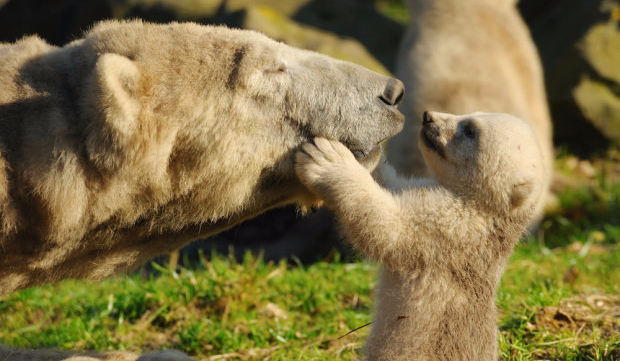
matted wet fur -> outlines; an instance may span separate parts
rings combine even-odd
[[[319,138],[305,145],[297,157],[296,171],[303,183],[319,195],[334,212],[347,239],[359,253],[382,264],[382,270],[376,293],[376,313],[371,333],[366,346],[367,359],[392,361],[471,360],[489,361],[497,359],[497,335],[495,299],[496,290],[506,262],[518,240],[532,219],[537,205],[545,193],[547,175],[540,145],[532,129],[520,119],[507,114],[477,113],[461,116],[438,113],[426,113],[420,137],[420,147],[434,178],[424,179],[399,178],[387,163],[379,164],[376,176],[393,191],[382,188],[341,143]]]
[[[0,44],[0,268],[0,293],[71,277],[97,279],[133,268],[156,255],[174,250],[195,239],[207,237],[275,206],[290,203],[306,204],[317,200],[300,185],[293,171],[293,155],[298,146],[316,135],[342,140],[369,169],[375,166],[380,152],[378,144],[402,129],[403,117],[394,106],[403,92],[402,83],[358,66],[311,52],[292,48],[254,32],[186,23],[157,24],[109,21],[98,24],[83,37],[61,48],[49,45],[34,35],[10,44]]]

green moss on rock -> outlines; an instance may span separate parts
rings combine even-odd
[[[304,25],[299,24],[272,8],[264,5],[258,5],[247,8],[243,27],[261,32],[270,37],[290,45],[323,53],[338,59],[350,61],[382,74],[389,75],[389,71],[377,60],[373,57],[363,45],[354,39],[340,37],[332,33]]]
[[[620,99],[606,84],[592,80],[585,76],[574,90],[573,93],[578,106],[586,118],[588,118],[595,127],[606,137],[613,140],[617,143],[620,143]]]
[[[584,56],[590,64],[597,72],[601,76],[615,82],[620,83],[620,34],[617,21],[609,21],[611,22],[594,25],[587,33],[583,41],[581,46]]]

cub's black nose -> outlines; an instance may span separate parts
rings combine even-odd
[[[379,98],[386,104],[390,106],[398,107],[402,101],[404,94],[404,85],[400,80],[391,78],[388,81],[382,95]]]
[[[422,123],[423,125],[427,125],[433,123],[433,120],[431,116],[428,111],[424,111],[423,116],[423,121]]]

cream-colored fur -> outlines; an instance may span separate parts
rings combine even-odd
[[[0,360],[7,361],[189,361],[193,360],[183,353],[175,350],[166,350],[147,353],[140,356],[134,353],[126,351],[94,352],[85,352],[65,351],[38,349],[17,349],[4,346],[0,344]]]
[[[101,278],[133,267],[156,255],[173,250],[195,239],[208,236],[280,204],[310,202],[312,197],[299,183],[293,171],[293,155],[298,146],[315,135],[342,140],[370,169],[376,164],[380,152],[378,144],[402,129],[403,116],[394,107],[402,90],[402,83],[351,64],[307,51],[292,48],[254,32],[186,23],[157,24],[109,21],[98,24],[82,38],[60,48],[49,45],[36,36],[23,38],[14,44],[0,44],[0,290],[0,294],[33,285],[71,277]]]
[[[403,101],[402,110],[408,120],[402,132],[390,140],[387,147],[387,159],[401,174],[418,176],[426,174],[426,168],[418,147],[419,122],[415,121],[428,109],[455,114],[465,114],[477,111],[510,113],[523,119],[532,126],[541,145],[546,169],[551,173],[553,165],[552,126],[546,98],[542,67],[537,51],[527,28],[516,7],[517,0],[409,0],[407,4],[411,15],[411,21],[399,48],[396,74],[405,84],[407,92]],[[543,201],[536,213],[542,213]]]
[[[459,116],[440,113],[426,114],[420,138],[421,150],[435,179],[399,179],[387,163],[379,166],[379,177],[393,189],[393,193],[381,187],[341,143],[316,138],[313,144],[308,143],[297,155],[296,171],[302,182],[319,195],[334,212],[349,242],[363,255],[383,264],[377,292],[376,316],[366,349],[368,360],[497,360],[495,292],[508,257],[533,216],[533,212],[543,195],[547,176],[538,141],[530,127],[520,119],[507,114],[481,113]]]

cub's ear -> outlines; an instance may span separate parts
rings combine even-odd
[[[108,53],[99,56],[87,85],[89,92],[86,96],[86,112],[90,118],[89,133],[86,140],[88,152],[94,162],[105,168],[114,168],[122,160],[124,153],[134,138],[138,127],[138,117],[140,110],[140,103],[137,98],[137,90],[140,77],[139,69],[131,60],[118,54]]]
[[[534,189],[533,183],[530,181],[523,181],[525,182],[520,182],[513,185],[512,190],[510,197],[511,204],[513,208],[517,208],[521,206],[529,196],[530,196]]]

